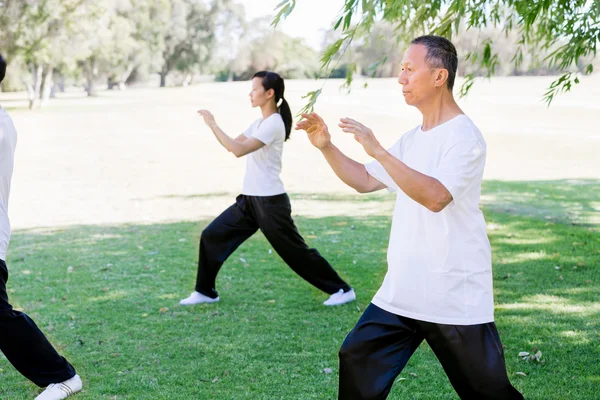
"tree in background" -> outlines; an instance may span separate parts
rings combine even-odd
[[[249,80],[255,72],[262,70],[269,70],[276,71],[287,79],[302,78],[313,78],[317,76],[318,68],[318,57],[317,52],[305,44],[303,39],[291,37],[283,32],[274,31],[270,24],[270,17],[256,19],[245,25],[242,31],[241,38],[236,47],[233,58],[217,74],[217,80]]]
[[[21,74],[22,83],[28,88],[30,108],[34,108],[38,104],[40,99],[45,99],[49,96],[54,70],[57,65],[63,63],[63,50],[68,48],[70,37],[77,36],[82,21],[89,15],[87,7],[92,4],[91,0],[39,0],[17,1],[12,0],[3,4],[1,16],[3,32],[0,42],[6,46],[9,59],[17,58],[17,62],[28,69],[30,75]]]
[[[79,60],[79,65],[82,71],[85,82],[85,87],[89,96],[96,96],[96,83],[101,76],[107,77],[108,89],[116,86],[122,89],[133,72],[138,68],[155,69],[160,65],[160,54],[164,47],[164,35],[167,30],[170,6],[169,0],[102,0],[95,3],[94,19],[87,26],[85,36],[78,39],[86,49],[86,56]]]
[[[111,28],[113,39],[111,45],[112,51],[108,53],[111,57],[104,62],[106,71],[108,88],[117,87],[122,90],[136,71],[139,75],[141,71],[145,74],[158,70],[162,62],[161,53],[165,46],[164,37],[168,28],[169,20],[170,4],[169,0],[119,0],[116,4],[116,11],[112,21],[113,28]]]
[[[451,38],[464,30],[483,30],[487,28],[499,29],[506,36],[517,33],[519,44],[509,59],[518,69],[526,57],[526,52],[547,52],[546,60],[550,68],[563,74],[550,85],[544,97],[549,105],[556,94],[570,90],[573,84],[579,83],[579,75],[592,73],[593,67],[591,60],[595,57],[600,39],[600,0],[549,0],[541,1],[519,0],[439,0],[428,2],[417,0],[345,0],[344,5],[333,28],[341,32],[341,38],[327,47],[321,60],[322,69],[327,70],[339,52],[346,52],[353,40],[367,36],[378,21],[386,21],[394,26],[394,35],[401,41],[407,41],[420,34],[436,34]],[[499,61],[499,46],[490,37],[476,42],[474,47],[465,55],[467,61],[485,70],[488,77],[494,74]],[[278,6],[279,12],[274,21],[275,26],[293,11],[297,0],[283,0]],[[474,74],[468,74],[460,92],[464,95],[473,84]],[[316,91],[309,96],[309,109],[320,92]],[[351,82],[353,70],[349,69],[347,77]]]
[[[171,71],[176,70],[186,75],[184,82],[189,82],[193,73],[204,69],[209,63],[213,55],[216,42],[215,32],[218,31],[220,25],[226,24],[230,15],[229,11],[232,4],[232,0],[214,0],[209,5],[201,0],[170,0],[171,5],[169,25],[164,37],[163,62],[160,71],[160,86],[164,87],[166,83],[166,77]]]

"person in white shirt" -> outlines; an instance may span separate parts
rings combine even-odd
[[[242,243],[260,229],[278,254],[294,271],[312,285],[331,296],[323,303],[329,306],[347,303],[355,299],[355,292],[336,272],[317,250],[308,247],[291,218],[291,205],[280,178],[283,146],[291,133],[292,117],[288,103],[284,98],[284,79],[276,73],[262,70],[253,76],[250,95],[251,106],[261,108],[262,117],[251,124],[244,133],[235,138],[230,137],[220,129],[211,113],[206,110],[198,111],[219,142],[237,157],[246,156],[246,169],[242,191],[232,206],[227,209],[204,229],[200,238],[198,268],[195,290],[190,296],[180,301],[181,305],[216,302],[220,299],[215,288],[216,277],[223,263]]]
[[[306,131],[312,144],[320,150],[338,177],[358,192],[365,193],[386,188],[397,195],[388,249],[388,270],[381,287],[340,348],[339,400],[386,399],[395,380],[421,342],[425,340],[435,353],[455,390],[462,399],[523,399],[522,395],[512,386],[507,376],[502,345],[494,321],[491,254],[484,218],[479,208],[481,185],[486,156],[486,144],[479,130],[457,105],[452,93],[458,61],[456,49],[450,41],[442,37],[428,35],[414,39],[404,55],[399,81],[406,104],[417,107],[423,116],[422,124],[406,133],[388,150],[384,149],[369,128],[351,118],[340,118],[339,128],[352,135],[375,160],[364,165],[349,158],[333,145],[327,126],[318,114],[305,114],[295,128]]]
[[[32,319],[24,313],[14,310],[9,302],[6,286],[8,278],[8,271],[6,263],[6,256],[11,234],[11,228],[8,213],[8,205],[14,162],[14,156],[17,139],[17,133],[12,120],[5,109],[0,106],[0,350],[14,367],[24,376],[40,387],[47,388],[35,400],[56,400],[63,399],[82,389],[82,383],[74,368],[66,359],[59,355]],[[0,84],[5,78],[7,63],[0,54]]]

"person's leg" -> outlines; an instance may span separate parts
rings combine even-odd
[[[341,290],[347,292],[351,290],[350,286],[341,278],[325,258],[315,248],[309,248],[297,229],[291,216],[291,206],[287,194],[277,195],[278,196],[260,197],[251,197],[254,214],[259,227],[274,249],[292,270],[312,285],[329,294],[333,294]]]
[[[339,378],[339,400],[381,400],[386,399],[395,380],[423,339],[413,325],[415,321],[388,312],[370,303],[354,328],[347,336],[339,352],[340,365]]]
[[[51,384],[65,381],[77,375],[75,370],[67,360],[58,354],[35,323],[24,313],[13,310],[8,300],[6,289],[6,283],[8,279],[8,271],[4,261],[0,259],[0,350],[14,367],[24,376],[40,387],[45,387]]]
[[[221,267],[226,260],[240,245],[257,231],[258,227],[254,219],[247,211],[247,197],[239,195],[235,204],[228,208],[205,228],[201,235],[199,247],[198,272],[195,290],[200,293],[211,298],[215,298],[219,295],[215,289],[216,277]]]
[[[442,365],[451,383],[461,399],[502,400],[513,400],[523,399],[522,395],[512,386],[507,375],[502,345],[494,322],[484,324],[472,325],[448,325],[419,322],[419,327],[424,333],[425,338]]]

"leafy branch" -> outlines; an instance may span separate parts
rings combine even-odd
[[[522,63],[524,47],[533,51],[551,51],[545,59],[551,67],[561,72],[561,76],[552,82],[544,95],[544,100],[549,106],[557,94],[570,91],[573,86],[579,83],[581,75],[590,75],[593,71],[591,60],[597,56],[597,47],[600,40],[600,1],[578,0],[547,0],[541,1],[519,0],[435,0],[428,2],[416,0],[345,0],[341,13],[333,27],[334,31],[341,30],[342,37],[326,48],[321,59],[322,69],[328,73],[330,65],[334,59],[347,51],[350,43],[357,37],[366,36],[377,21],[386,21],[396,26],[395,33],[398,39],[407,42],[421,34],[435,34],[451,38],[465,29],[501,28],[506,36],[515,31],[519,36],[519,46],[510,61],[517,67]],[[487,39],[466,55],[466,61],[484,69],[488,78],[493,76],[499,63],[499,56],[493,40]],[[274,21],[274,27],[284,18],[290,15],[296,4],[296,0],[283,0],[277,7],[278,13]],[[474,74],[468,74],[459,92],[461,96],[467,95],[474,83]],[[355,65],[350,64],[346,74],[345,87],[349,88],[357,71]],[[360,17],[356,25],[352,26],[352,19],[356,16]]]

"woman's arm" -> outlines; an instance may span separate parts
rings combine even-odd
[[[199,110],[198,113],[203,117],[205,122],[210,128],[217,139],[228,151],[234,154],[237,158],[244,156],[257,150],[264,146],[264,143],[254,138],[246,138],[243,134],[234,139],[227,135],[216,123],[212,114],[206,110]],[[245,139],[242,141],[239,140],[242,135]]]

